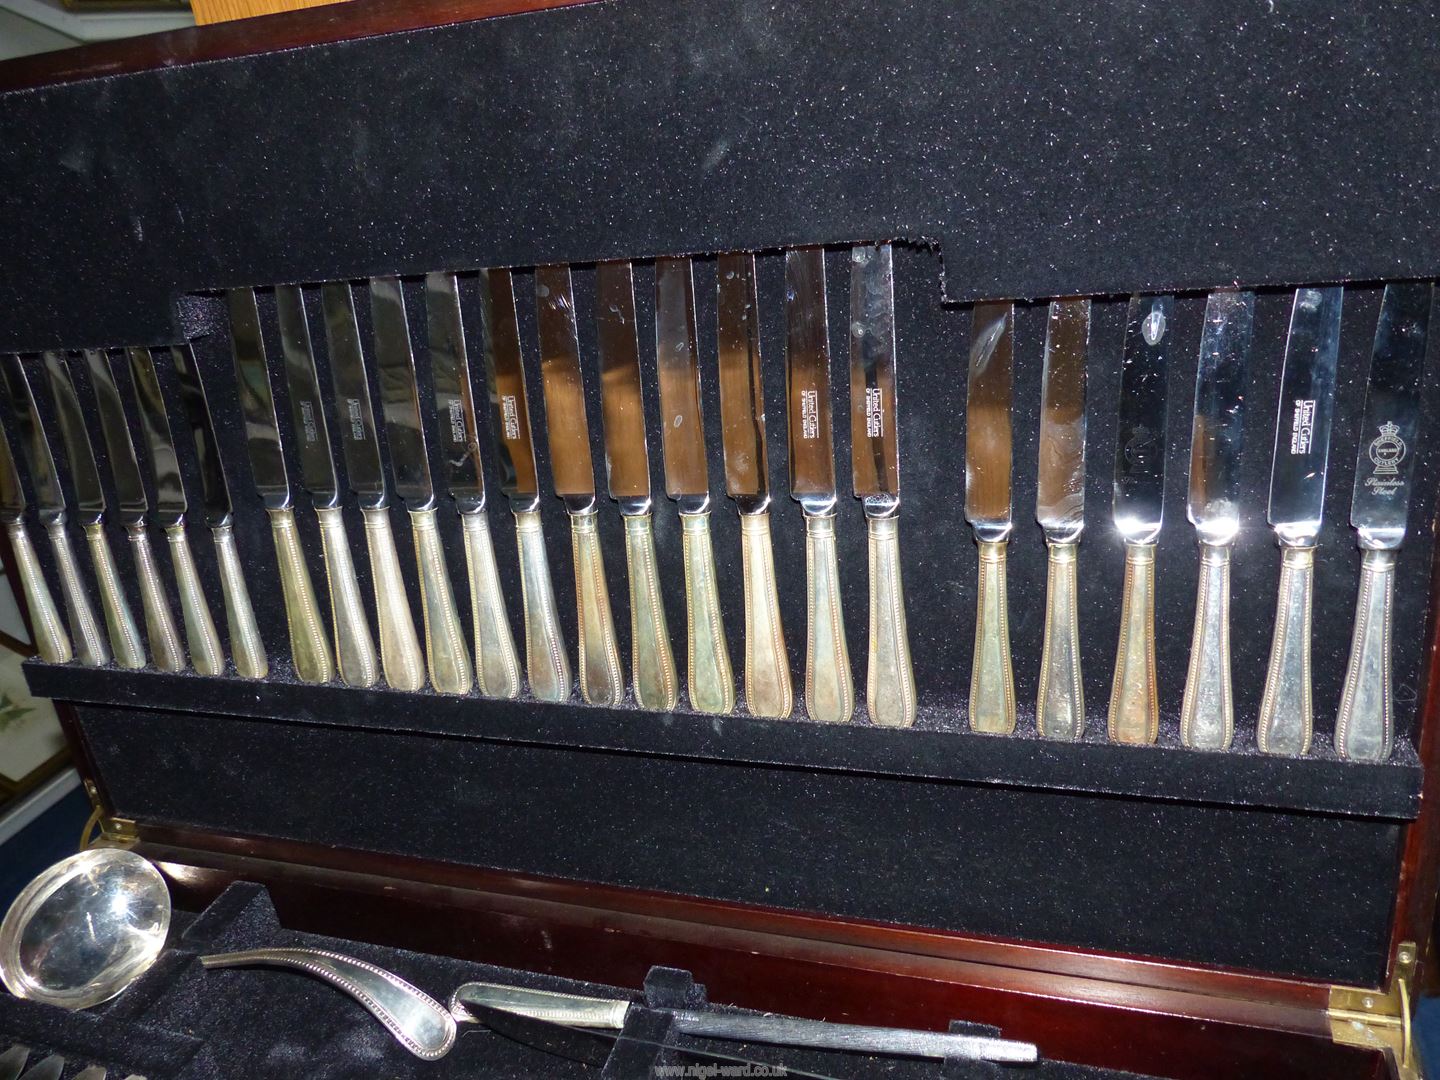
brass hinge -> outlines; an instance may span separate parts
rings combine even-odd
[[[82,850],[101,842],[110,847],[130,847],[139,841],[138,830],[135,821],[107,813],[100,799],[97,788],[91,780],[85,779],[84,786],[93,808],[92,814],[85,826],[80,845]],[[99,837],[92,836],[97,825],[99,829]]]
[[[1397,948],[1390,987],[1385,991],[1339,986],[1331,987],[1327,1012],[1333,1041],[1339,1044],[1381,1050],[1391,1064],[1393,1075],[1400,1080],[1420,1080],[1421,1073],[1412,1032],[1413,984],[1418,957],[1415,943],[1405,942]]]

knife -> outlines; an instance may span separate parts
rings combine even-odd
[[[778,601],[769,514],[768,462],[765,437],[765,416],[754,255],[747,253],[720,255],[717,260],[717,337],[720,405],[727,494],[734,500],[740,516],[745,613],[744,685],[747,709],[752,715],[776,718],[789,717],[793,706],[792,684]]]
[[[242,287],[228,292],[232,350],[254,484],[269,516],[282,589],[293,662],[298,679],[310,683],[328,683],[334,676],[332,653],[296,527],[289,484],[274,405],[268,365],[254,290]]]
[[[678,681],[663,598],[658,578],[651,517],[652,507],[631,263],[604,263],[596,267],[598,340],[607,477],[610,495],[618,503],[626,529],[626,549],[630,591],[632,659],[636,699],[642,708],[668,712],[675,708],[678,698]],[[693,705],[697,687],[692,667],[691,692]],[[664,367],[661,361],[662,412],[664,408]]]
[[[1337,721],[1335,743],[1342,758],[1383,763],[1391,755],[1393,710],[1391,683],[1391,613],[1397,552],[1404,538],[1418,432],[1420,381],[1423,374],[1433,287],[1427,282],[1385,287],[1373,348],[1350,516],[1363,556],[1352,643]]]
[[[831,423],[830,362],[823,248],[805,247],[786,251],[787,383],[790,484],[792,497],[802,506],[806,527],[807,577],[807,628],[805,702],[811,720],[842,723],[851,719],[854,706],[851,667],[843,620],[835,531],[837,497]]]
[[[20,439],[36,495],[38,515],[49,535],[71,631],[75,638],[77,659],[85,666],[98,667],[110,662],[109,651],[103,639],[86,591],[67,531],[66,503],[23,363],[18,355],[6,355],[3,364],[4,377],[10,396],[16,432]]]
[[[686,582],[688,686],[691,703],[700,712],[729,713],[735,705],[734,675],[720,605],[710,526],[709,472],[701,398],[692,260],[685,258],[656,259],[656,348],[662,422],[662,439],[667,495],[676,501],[680,514]]]
[[[389,445],[391,471],[395,489],[409,512],[420,578],[427,658],[431,685],[440,693],[462,695],[469,693],[474,682],[471,659],[464,638],[437,524],[436,500],[429,467],[428,453],[419,406],[419,395],[413,350],[401,283],[395,276],[371,278],[370,297],[381,401]]]
[[[1343,303],[1342,287],[1297,289],[1294,301],[1282,377],[1267,517],[1282,547],[1282,566],[1275,626],[1257,733],[1260,751],[1301,757],[1309,750],[1312,728],[1310,648],[1314,553],[1321,524]]]
[[[1017,719],[1009,639],[1005,552],[1012,526],[1010,493],[1012,448],[1011,415],[1014,308],[1009,302],[975,304],[972,315],[972,340],[968,371],[966,435],[966,518],[972,528],[979,551],[976,633],[969,700],[970,724],[973,730],[996,734],[1012,733]]]
[[[536,268],[535,278],[543,392],[546,404],[547,430],[555,487],[570,516],[581,652],[580,679],[582,697],[591,704],[616,705],[623,697],[623,682],[597,527],[595,489],[577,339],[570,269],[562,265]]]
[[[42,357],[70,472],[79,519],[86,535],[98,587],[111,650],[118,665],[131,670],[144,667],[146,662],[143,645],[117,570],[104,525],[106,502],[88,433],[65,354],[49,350]]]
[[[376,602],[381,663],[387,685],[396,690],[416,692],[425,686],[426,669],[397,552],[390,515],[390,497],[379,447],[367,373],[350,283],[332,281],[321,288],[338,426],[351,489],[357,497],[364,521]]]
[[[191,347],[187,344],[170,348],[170,356],[179,384],[182,404],[192,435],[200,468],[205,519],[215,545],[232,655],[237,673],[243,677],[260,680],[268,674],[268,659],[256,622],[233,530],[231,501],[206,396]],[[159,428],[168,440],[169,432],[162,406]]]
[[[1086,415],[1086,367],[1091,311],[1089,299],[1063,299],[1050,302],[1043,363],[1036,516],[1046,539],[1048,554],[1047,595],[1037,707],[1037,726],[1041,736],[1078,741],[1085,731],[1085,714],[1080,655],[1078,595],[1078,546],[1084,523]]]
[[[911,726],[916,715],[916,691],[906,621],[898,538],[899,477],[895,324],[892,247],[887,244],[855,246],[851,253],[850,383],[853,493],[861,499],[868,525],[870,580],[869,649],[867,671],[867,706],[872,723],[890,726]]]
[[[301,485],[311,496],[321,533],[340,680],[353,687],[372,687],[379,678],[379,668],[364,602],[361,595],[340,504],[340,495],[303,295],[298,285],[275,287],[276,310],[285,365],[293,433],[297,438]]]
[[[1233,738],[1233,718],[1229,628],[1231,551],[1239,530],[1240,475],[1247,357],[1252,337],[1254,293],[1220,289],[1208,297],[1197,374],[1192,431],[1187,515],[1196,528],[1202,551],[1193,636],[1181,714],[1181,743],[1194,749],[1227,750]]]
[[[38,655],[47,662],[61,664],[70,662],[74,655],[70,639],[63,624],[27,531],[24,519],[26,503],[5,422],[0,421],[0,515],[15,555],[23,592],[33,625]]]
[[[477,674],[481,694],[496,698],[515,698],[520,692],[520,668],[499,579],[487,515],[478,429],[457,281],[454,273],[430,273],[426,280],[429,347],[436,400],[440,448],[447,465],[447,487],[462,521],[471,596]]]

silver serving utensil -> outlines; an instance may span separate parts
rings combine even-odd
[[[94,1065],[83,1070],[74,1077],[73,1080],[106,1080],[108,1071],[104,1066]]]
[[[28,1047],[17,1044],[12,1046],[0,1055],[0,1080],[17,1080],[25,1066],[30,1052]]]
[[[59,1080],[65,1067],[65,1058],[57,1054],[52,1054],[30,1069],[24,1074],[21,1080]]]

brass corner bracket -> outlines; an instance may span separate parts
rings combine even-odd
[[[114,816],[106,812],[96,787],[91,780],[86,779],[83,785],[94,810],[85,826],[81,837],[80,850],[103,843],[106,847],[120,847],[129,848],[138,842],[138,828],[133,820]],[[98,825],[99,835],[93,835]]]
[[[1416,944],[1404,941],[1397,949],[1389,988],[1384,991],[1338,986],[1331,986],[1327,1011],[1332,1039],[1339,1044],[1377,1050],[1384,1053],[1397,1080],[1421,1080],[1421,1071],[1413,1040],[1414,980],[1418,958]]]

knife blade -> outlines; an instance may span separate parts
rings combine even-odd
[[[4,525],[14,553],[38,654],[46,662],[64,664],[73,659],[73,650],[69,636],[63,624],[28,533],[24,518],[26,501],[13,453],[10,434],[6,429],[12,426],[8,420],[0,420],[0,520]]]
[[[206,396],[191,345],[172,346],[169,352],[180,390],[182,406],[192,437],[200,470],[205,521],[210,529],[216,552],[233,661],[238,674],[245,678],[262,679],[269,673],[268,657],[258,629],[233,530],[231,501]],[[162,423],[164,429],[168,435],[168,424]]]
[[[1391,615],[1397,553],[1404,539],[1418,439],[1420,387],[1424,369],[1433,287],[1427,282],[1385,286],[1373,347],[1350,515],[1363,555],[1352,643],[1337,721],[1335,743],[1342,758],[1381,763],[1390,757],[1393,738],[1393,705],[1391,681]]]
[[[334,676],[331,645],[325,630],[297,530],[271,386],[269,368],[255,292],[247,287],[228,291],[232,352],[254,486],[269,517],[284,601],[293,664],[299,680],[310,683],[328,683]]]
[[[899,546],[898,515],[900,506],[893,254],[890,244],[856,246],[851,249],[850,382],[853,487],[867,518],[870,577],[870,628],[867,670],[867,706],[872,723],[888,726],[911,726],[916,715],[916,692],[906,619]]]
[[[293,432],[296,438],[302,485],[311,495],[320,530],[340,677],[345,684],[356,687],[371,687],[379,678],[379,668],[369,622],[360,591],[340,503],[340,495],[303,293],[298,285],[275,287],[276,309],[286,373]]]
[[[548,441],[555,487],[570,516],[580,639],[580,684],[582,696],[590,704],[617,705],[623,697],[623,681],[597,527],[593,464],[591,457],[569,266],[537,267],[535,281],[542,384],[546,406]]]
[[[106,502],[85,422],[66,356],[59,351],[48,351],[42,357],[74,489],[79,522],[86,534],[111,650],[118,665],[132,670],[144,667],[146,660],[138,629],[118,574],[104,525]]]
[[[1234,737],[1229,632],[1231,550],[1239,531],[1240,477],[1247,358],[1252,335],[1254,294],[1247,291],[1217,290],[1208,296],[1198,364],[1192,430],[1187,516],[1197,530],[1202,552],[1191,653],[1181,710],[1182,744],[1198,749],[1226,750]]]
[[[769,515],[770,500],[755,264],[753,253],[721,254],[717,259],[717,366],[727,494],[733,499],[740,517],[745,618],[744,688],[747,709],[752,715],[776,718],[789,717],[793,706],[793,689],[778,600]]]
[[[788,432],[791,494],[805,513],[807,560],[807,640],[804,697],[811,720],[844,723],[852,718],[854,705],[851,665],[844,629],[835,528],[837,498],[831,423],[830,371],[824,254],[822,247],[787,249],[785,256],[786,291]]]
[[[474,683],[472,662],[462,629],[438,529],[435,497],[422,418],[414,355],[402,285],[397,277],[372,277],[369,290],[382,413],[388,438],[391,474],[396,492],[404,502],[409,514],[420,579],[429,681],[438,693],[468,695]]]
[[[1037,728],[1043,736],[1077,741],[1084,734],[1085,714],[1080,656],[1078,589],[1078,546],[1084,523],[1085,448],[1087,429],[1086,402],[1086,368],[1091,310],[1089,299],[1059,299],[1049,305],[1043,364],[1036,515],[1046,540],[1048,556],[1046,612],[1037,707]]]
[[[1009,302],[975,304],[972,314],[972,337],[967,380],[966,448],[966,516],[976,540],[979,554],[976,631],[969,704],[971,729],[994,734],[1011,734],[1016,722],[1014,683],[1008,632],[1006,554],[1011,522],[1010,480],[1012,451],[1011,420],[1014,308]]]
[[[1125,543],[1126,567],[1123,587],[1120,631],[1107,727],[1111,741],[1133,744],[1153,743],[1158,735],[1158,701],[1154,637],[1155,547],[1162,527],[1166,440],[1166,363],[1171,332],[1173,300],[1172,296],[1133,296],[1128,304],[1123,356],[1112,509],[1116,529]]]
[[[1343,303],[1342,287],[1297,289],[1294,299],[1281,384],[1268,513],[1268,518],[1282,549],[1282,566],[1275,627],[1257,731],[1260,751],[1301,757],[1309,750],[1313,721],[1310,673],[1310,636],[1314,556],[1322,515]]]
[[[457,278],[452,272],[429,273],[426,280],[428,334],[442,457],[447,462],[448,488],[462,523],[471,596],[477,675],[481,693],[487,697],[515,698],[520,690],[520,668],[499,579],[485,505],[485,492],[478,428]]]
[[[110,654],[100,632],[68,535],[66,502],[23,362],[18,355],[7,355],[1,365],[10,398],[16,432],[19,436],[35,493],[38,516],[49,536],[71,632],[74,637],[77,658],[84,666],[97,667],[109,662]]]

